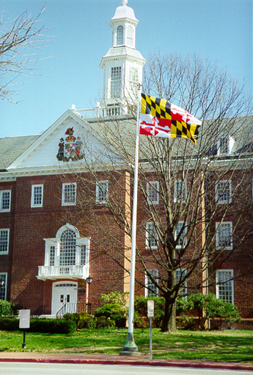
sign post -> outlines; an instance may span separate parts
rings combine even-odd
[[[25,335],[26,329],[30,328],[30,310],[28,309],[22,309],[24,310],[20,310],[20,314],[19,327],[21,329],[23,329],[23,339],[22,348],[25,348],[26,346],[25,339]]]
[[[150,360],[152,360],[152,319],[154,316],[154,300],[148,300],[147,303],[147,315],[150,319]]]

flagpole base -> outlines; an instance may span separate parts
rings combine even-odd
[[[141,355],[141,352],[138,351],[138,348],[134,341],[133,335],[132,333],[128,333],[127,341],[126,342],[124,346],[123,345],[123,349],[119,354],[119,355],[124,356],[137,356]]]

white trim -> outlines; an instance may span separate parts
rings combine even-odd
[[[72,206],[76,205],[77,195],[77,183],[73,182],[69,183],[62,183],[62,206]],[[73,186],[75,187],[74,192],[74,200],[73,202],[67,201],[65,201],[66,196],[65,195],[65,188],[69,186]]]
[[[4,276],[4,280],[5,282],[3,286],[0,286],[0,289],[4,288],[3,287],[5,288],[4,293],[4,300],[8,299],[7,298],[7,289],[8,277],[8,273],[6,272],[0,272],[0,279],[2,279],[1,275],[2,276]]]
[[[42,184],[35,184],[31,186],[31,207],[34,208],[39,207],[43,207],[43,195],[44,185]],[[34,192],[35,188],[39,188],[37,187],[41,187],[41,203],[39,204],[34,203]]]
[[[222,180],[215,182],[215,200],[218,204],[222,204],[231,203],[232,201],[232,183],[230,179],[228,180]],[[222,192],[221,197],[228,192],[229,195],[228,201],[227,199],[223,199],[223,200],[219,198],[219,185],[221,184],[225,184],[225,185],[222,189],[221,194]],[[228,188],[228,191],[227,190]]]
[[[150,250],[157,249],[159,244],[158,241],[158,235],[156,230],[155,223],[153,222],[147,222],[146,225],[146,232],[145,239],[146,249],[152,249]],[[152,243],[154,241],[156,241],[156,245],[154,245],[150,246],[149,242],[151,239]],[[154,232],[154,237],[152,236],[151,238],[151,232]],[[150,228],[147,227],[150,226]]]
[[[0,190],[0,212],[10,212],[11,210],[11,189],[6,189],[8,190]],[[9,193],[9,207],[7,209],[3,209],[2,206],[3,208],[3,193]]]
[[[149,289],[148,288],[149,281],[154,285],[151,281],[151,280],[148,276],[146,272],[145,273],[145,297],[152,296],[154,297],[154,295],[148,293],[151,293],[151,290]],[[153,274],[154,278],[156,278],[157,283],[158,281],[159,273],[158,269],[148,269],[149,272]],[[155,296],[158,296],[159,292],[159,291],[158,287],[154,286],[155,287],[155,291],[154,292]]]
[[[97,182],[96,183],[96,203],[99,204],[106,204],[108,200],[108,196],[109,188],[108,180],[102,180]],[[102,195],[99,194],[102,193]],[[102,199],[99,198],[101,197]]]
[[[184,248],[187,244],[187,223],[186,223],[183,221],[179,221],[175,232],[175,242],[177,239],[178,235],[181,230],[182,226],[185,226],[182,232],[180,237],[179,237],[176,245],[176,249],[180,249]],[[182,237],[182,244],[178,244],[178,243],[181,239]]]
[[[146,188],[147,200],[149,204],[159,204],[159,182],[157,181],[148,181],[146,184]],[[152,199],[153,194],[154,195],[156,195],[156,199]]]
[[[220,249],[231,250],[233,249],[233,225],[232,221],[226,221],[222,222],[217,222],[215,223],[216,235],[216,249]],[[220,236],[221,232],[220,232],[223,225],[229,225],[229,229],[230,233],[229,237],[230,243],[229,245],[223,245],[221,246],[219,245],[220,241]]]
[[[187,180],[178,179],[174,181],[174,201],[175,203],[178,202],[180,203],[182,201],[183,204],[187,199]],[[182,187],[181,188],[182,190],[183,191],[179,192],[178,185],[180,183]],[[179,195],[178,193],[180,193],[180,196],[177,195]],[[181,201],[181,196],[182,196],[182,200]]]
[[[222,299],[222,300],[224,299],[220,298],[220,291],[219,287],[223,284],[219,284],[219,273],[223,273],[223,274],[227,272],[227,273],[231,273],[231,275],[228,279],[227,282],[231,282],[231,303],[234,304],[234,283],[233,276],[234,278],[234,273],[233,269],[220,269],[216,271],[216,297]],[[226,284],[226,282],[222,283],[225,284]],[[223,301],[226,302],[230,302],[228,301]]]
[[[7,251],[0,251],[0,255],[5,255],[9,253],[9,245],[10,233],[10,229],[8,228],[2,228],[1,227],[0,232],[5,231],[7,232]]]

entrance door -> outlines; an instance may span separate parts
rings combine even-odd
[[[64,282],[66,283],[54,283],[52,287],[53,288],[52,293],[52,303],[51,314],[54,315],[65,305],[66,305],[66,310],[63,312],[68,313],[68,312],[72,313],[75,313],[77,308],[77,283],[68,283]]]

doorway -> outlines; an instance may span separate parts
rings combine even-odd
[[[73,282],[57,282],[59,283],[54,283],[52,286],[53,290],[52,291],[52,299],[51,314],[54,315],[66,304],[66,308],[65,313],[75,313],[77,309],[77,283]]]

